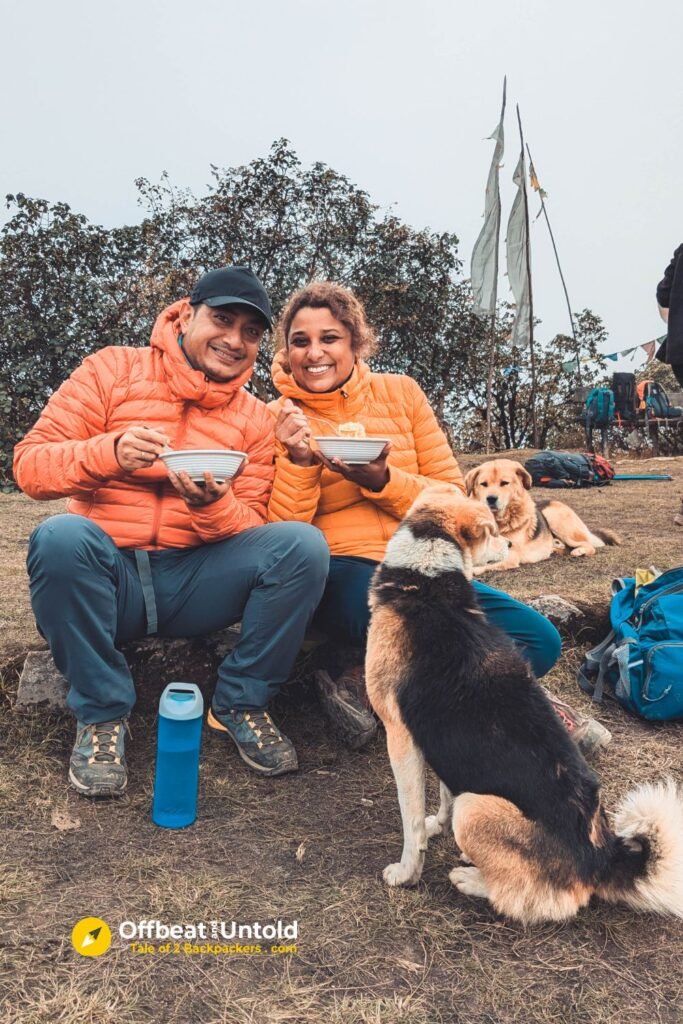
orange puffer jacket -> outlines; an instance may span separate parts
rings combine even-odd
[[[364,362],[357,363],[350,378],[340,389],[328,393],[316,394],[301,389],[282,365],[282,353],[278,353],[273,364],[273,380],[282,397],[269,406],[277,416],[285,398],[291,398],[309,418],[314,435],[335,435],[335,425],[350,421],[363,423],[367,435],[391,439],[392,447],[388,461],[390,479],[381,492],[368,491],[319,465],[304,468],[291,462],[283,446],[276,442],[276,471],[268,512],[269,521],[294,520],[311,522],[324,533],[333,555],[351,555],[381,561],[388,541],[417,495],[432,482],[446,481],[464,489],[462,473],[424,393],[412,378],[402,375],[373,373]]]
[[[239,377],[225,383],[211,381],[189,366],[178,344],[180,301],[166,309],[156,321],[149,348],[107,347],[88,357],[51,398],[34,426],[15,449],[14,474],[19,487],[36,500],[69,496],[68,510],[87,517],[103,528],[121,548],[182,548],[220,540],[266,521],[266,508],[273,478],[274,425],[267,407],[241,387],[251,375],[251,368]],[[144,425],[167,432],[172,448],[223,448],[248,452],[249,462],[226,495],[204,507],[189,507],[171,486],[161,459],[148,468],[127,472],[119,466],[114,452],[117,439],[132,425]]]

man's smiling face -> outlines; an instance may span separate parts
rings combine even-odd
[[[234,304],[226,306],[213,307],[203,304],[194,307],[187,303],[187,308],[181,312],[180,320],[183,334],[183,350],[192,367],[202,372],[211,380],[225,382],[239,376],[253,365],[258,353],[259,344],[265,332],[266,327],[263,317],[251,306]]]

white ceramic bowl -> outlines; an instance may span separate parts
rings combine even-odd
[[[246,457],[246,453],[229,450],[176,450],[161,453],[160,457],[174,474],[185,470],[194,482],[204,482],[204,472],[208,471],[212,473],[217,483],[221,483],[233,477]]]
[[[366,464],[377,459],[389,439],[373,437],[357,438],[334,436],[314,437],[321,452],[329,459],[337,458],[349,464]]]

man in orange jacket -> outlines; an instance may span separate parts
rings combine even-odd
[[[70,685],[67,702],[77,719],[77,735],[68,773],[73,787],[88,796],[121,794],[127,783],[123,736],[136,697],[130,671],[118,647],[121,642],[155,632],[166,637],[201,635],[242,620],[241,640],[220,666],[207,724],[234,741],[243,760],[263,775],[279,775],[297,769],[296,751],[267,714],[267,703],[286,680],[325,585],[330,553],[319,529],[299,522],[267,524],[266,509],[273,479],[274,422],[266,406],[243,388],[251,375],[261,339],[273,322],[269,299],[258,278],[246,266],[213,270],[200,278],[190,296],[166,309],[156,321],[149,348],[107,347],[88,357],[49,400],[36,424],[15,448],[14,473],[20,488],[39,501],[68,496],[68,513],[44,520],[30,537],[28,564],[33,611],[58,667]],[[247,453],[240,475],[219,483],[208,471],[201,486],[185,473],[169,473],[159,455],[165,449],[231,449]]]

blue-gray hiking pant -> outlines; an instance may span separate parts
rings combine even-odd
[[[148,551],[158,617],[158,636],[185,637],[203,635],[242,620],[241,639],[220,665],[213,702],[218,710],[265,707],[287,679],[326,583],[330,554],[322,532],[309,525],[287,521],[247,530],[220,542],[192,548]],[[118,647],[123,642],[145,636],[147,629],[145,601],[133,550],[119,549],[99,526],[76,514],[60,514],[41,523],[31,535],[27,560],[32,605],[39,629],[47,641],[57,666],[70,685],[66,703],[81,722],[92,724],[128,715],[135,701],[135,688],[126,662]]]

